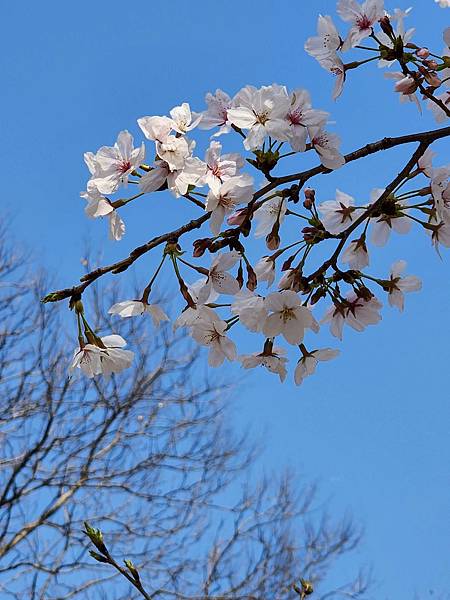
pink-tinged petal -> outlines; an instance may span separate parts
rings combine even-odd
[[[395,278],[399,277],[401,274],[405,269],[407,265],[406,261],[404,260],[399,260],[395,262],[394,262],[392,266],[391,267],[391,275]]]
[[[339,355],[340,351],[337,349],[325,348],[327,349],[321,349],[314,352],[314,356],[320,361],[328,361],[333,359]]]
[[[240,289],[239,284],[235,278],[230,274],[226,272],[212,273],[210,278],[212,282],[212,286],[215,291],[222,294],[234,295],[238,293]]]
[[[208,362],[209,366],[213,367],[217,367],[222,365],[225,359],[225,355],[221,348],[218,344],[212,344],[210,348],[208,356]]]
[[[235,344],[231,340],[226,337],[220,337],[220,346],[223,353],[229,361],[234,361],[237,357],[237,350]]]
[[[162,141],[166,139],[173,127],[173,121],[165,116],[147,116],[138,119],[137,121],[139,126],[147,139],[155,141],[157,140]]]
[[[264,334],[268,337],[274,337],[282,332],[284,324],[282,317],[280,313],[274,313],[267,317],[262,330]]]
[[[203,304],[207,302],[210,296],[212,287],[212,283],[211,278],[208,278],[208,279],[200,289],[199,288],[198,295],[198,302],[199,304]]]
[[[133,147],[133,136],[126,130],[119,132],[116,144],[122,158],[128,160],[131,158]]]
[[[159,326],[161,321],[168,321],[169,317],[165,313],[158,305],[150,305],[145,305],[145,312],[149,313],[155,326]]]
[[[282,333],[287,342],[293,345],[297,345],[303,340],[304,336],[304,327],[302,322],[294,318],[287,321],[283,328]]]
[[[374,245],[380,247],[385,245],[388,240],[390,233],[391,228],[389,226],[385,221],[378,221],[373,224],[372,231],[371,240]]]
[[[402,292],[398,290],[395,290],[388,294],[388,300],[389,304],[393,307],[397,307],[400,311],[403,311],[404,307],[404,296]]]
[[[123,318],[135,316],[142,315],[145,309],[144,304],[139,301],[125,301],[114,304],[108,311],[109,314],[117,314]]]
[[[398,281],[396,285],[403,291],[410,292],[414,291],[418,291],[422,289],[422,282],[419,277],[413,276],[407,276]]]
[[[227,271],[236,265],[236,263],[240,260],[241,256],[240,252],[234,251],[229,252],[217,255],[217,261],[214,263],[217,271]]]
[[[121,348],[126,347],[127,343],[124,339],[124,338],[117,334],[110,334],[110,335],[102,337],[101,339],[104,345],[108,348]]]

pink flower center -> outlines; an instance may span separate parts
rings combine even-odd
[[[298,108],[288,113],[288,119],[292,125],[301,125],[302,123],[302,116],[303,116],[302,112],[300,108]]]
[[[130,161],[128,160],[124,160],[120,162],[117,167],[117,171],[122,174],[124,174],[132,168],[132,165]]]
[[[360,30],[365,30],[371,28],[372,24],[372,23],[368,17],[364,14],[360,18],[356,19],[356,24]]]

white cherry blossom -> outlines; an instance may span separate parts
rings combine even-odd
[[[321,323],[330,323],[330,332],[336,337],[342,340],[343,327],[346,323],[355,330],[360,332],[364,330],[366,326],[378,323],[381,319],[379,312],[382,307],[382,305],[377,298],[373,297],[369,300],[358,297],[353,290],[346,295],[346,304],[337,308],[334,304],[329,308],[322,319]]]
[[[168,137],[173,127],[173,120],[166,116],[146,116],[138,119],[137,122],[145,137],[149,140],[163,142]]]
[[[346,71],[344,63],[336,53],[322,59],[320,61],[321,66],[336,77],[335,84],[333,89],[332,96],[333,100],[336,100],[342,93],[344,85],[346,78]]]
[[[238,175],[240,170],[244,165],[244,158],[238,153],[221,154],[222,146],[219,141],[212,141],[205,155],[205,167],[206,171],[199,181],[199,185],[208,185],[213,192],[217,194],[222,183],[227,180]]]
[[[178,137],[169,134],[163,141],[156,141],[156,151],[158,156],[168,164],[171,171],[180,170],[185,166],[186,159],[190,156],[191,152],[190,145],[184,136]]]
[[[306,352],[298,362],[294,372],[294,380],[296,385],[300,385],[306,377],[312,375],[315,371],[319,361],[329,361],[339,355],[339,350],[329,348],[313,350],[312,352]]]
[[[329,233],[336,234],[340,233],[346,230],[361,213],[361,209],[354,206],[355,201],[353,197],[337,189],[335,200],[325,201],[318,206],[318,210],[321,216],[321,220],[325,228]]]
[[[109,222],[109,235],[110,239],[112,239],[116,241],[120,241],[125,233],[126,229],[124,221],[121,218],[116,210],[114,210],[108,214]]]
[[[254,270],[257,276],[258,282],[267,281],[267,287],[270,287],[273,283],[275,279],[275,261],[268,256],[265,256],[259,260],[254,267]]]
[[[277,221],[280,225],[284,220],[287,209],[287,204],[285,199],[277,196],[266,201],[254,212],[254,217],[257,222],[258,223],[254,233],[255,237],[258,238],[266,235],[270,232]]]
[[[101,349],[100,358],[102,370],[102,374],[107,378],[113,373],[119,373],[130,366],[134,358],[134,353],[131,351],[122,349],[128,344],[120,335],[113,334],[100,338],[104,348]]]
[[[369,265],[369,256],[366,245],[364,236],[355,240],[351,241],[342,255],[342,261],[348,264],[351,269],[359,270],[363,269]]]
[[[69,367],[69,375],[71,375],[75,369],[80,369],[88,378],[92,378],[102,373],[102,368],[100,358],[100,348],[92,344],[85,344],[82,348],[79,347],[75,349],[72,361]]]
[[[232,101],[229,95],[219,89],[217,89],[214,95],[210,93],[207,93],[205,99],[208,109],[202,113],[202,118],[199,124],[199,128],[207,130],[215,127],[219,127],[219,131],[212,137],[231,132],[231,126],[228,120],[228,111],[232,105]]]
[[[247,174],[243,174],[225,180],[218,188],[212,189],[208,193],[205,207],[207,211],[211,211],[210,228],[214,235],[218,235],[220,231],[225,216],[232,213],[238,205],[249,202],[253,196],[253,180],[251,176]]]
[[[352,24],[351,28],[344,42],[342,49],[345,51],[359,44],[362,40],[371,35],[373,27],[380,18],[384,16],[384,4],[383,0],[366,0],[361,6],[354,0],[339,0],[337,6],[337,12],[343,20]]]
[[[193,116],[191,112],[190,105],[185,102],[180,105],[173,108],[169,113],[173,122],[172,128],[180,134],[184,134],[193,129],[199,124],[202,118],[202,114]]]
[[[289,126],[285,119],[285,117],[289,110],[290,102],[286,89],[280,86],[274,85],[270,86],[264,86],[258,89],[252,86],[247,86],[238,93],[233,101],[233,107],[228,110],[228,121],[237,127],[248,132],[244,141],[244,146],[248,151],[261,147],[267,135],[278,141],[287,141],[289,137]]]
[[[427,104],[427,108],[432,112],[434,118],[437,123],[444,123],[449,117],[447,113],[437,104],[431,100],[428,100]],[[447,90],[442,93],[435,96],[437,100],[441,101],[450,111],[450,90]]]
[[[339,137],[335,134],[326,131],[319,127],[311,127],[309,130],[309,134],[313,148],[318,154],[321,162],[323,166],[331,170],[334,170],[339,168],[345,164],[345,159],[339,151],[340,141]]]
[[[408,234],[412,226],[412,221],[406,216],[409,211],[404,208],[406,201],[396,200],[395,205],[391,201],[389,213],[383,213],[375,217],[370,221],[373,223],[372,227],[371,240],[373,244],[380,247],[386,245],[392,229],[400,234]],[[372,190],[370,203],[372,204],[377,201],[384,191],[381,187]]]
[[[330,113],[312,108],[310,94],[305,89],[297,89],[290,94],[290,107],[286,117],[289,127],[289,142],[293,150],[297,152],[304,152],[306,148],[306,140],[308,135],[308,131],[307,127],[315,127],[313,126],[323,127]]]
[[[266,297],[264,303],[265,308],[272,313],[266,319],[263,326],[263,333],[268,337],[273,337],[282,334],[288,343],[295,345],[301,342],[306,328],[313,328],[314,324],[314,319],[309,308],[303,306],[301,300],[297,294],[289,289],[281,292],[274,292]]]
[[[205,303],[213,290],[220,294],[236,295],[239,291],[239,284],[235,278],[228,272],[238,261],[241,257],[240,252],[232,251],[223,254],[219,253],[215,256],[210,267],[208,277],[204,284],[200,289],[198,293],[198,302]]]
[[[262,327],[268,314],[264,299],[263,297],[254,294],[247,290],[241,290],[235,297],[235,299],[231,306],[231,314],[239,316],[240,323],[241,323],[248,329],[253,332],[257,332],[262,331]]]
[[[278,374],[281,382],[285,380],[287,374],[286,365],[288,359],[282,354],[285,354],[285,349],[278,347],[270,347],[264,349],[263,352],[239,356],[238,359],[241,363],[243,368],[246,369],[254,368],[258,366],[262,366],[272,373]]]
[[[200,344],[209,347],[208,364],[213,367],[221,366],[225,359],[232,361],[236,360],[237,356],[237,352],[235,344],[226,336],[227,323],[221,320],[215,321],[206,321],[200,319],[193,324],[191,331],[192,337]]]
[[[340,47],[342,43],[339,33],[336,28],[331,17],[327,15],[319,15],[318,19],[317,28],[318,35],[307,39],[304,47],[306,52],[315,58],[321,63],[324,58],[328,58],[335,53]]]
[[[392,265],[390,274],[388,300],[390,305],[396,307],[402,312],[404,308],[404,292],[420,291],[422,285],[421,280],[415,276],[410,276],[402,277],[401,274],[406,268],[406,262],[403,260],[398,260]]]
[[[92,175],[92,180],[100,193],[105,194],[115,193],[120,185],[126,185],[128,181],[128,177],[130,173],[140,166],[144,159],[145,155],[145,149],[144,144],[137,148],[133,148],[133,137],[128,131],[124,130],[119,133],[117,140],[113,147],[104,146],[99,149],[96,154],[90,153],[85,153],[85,161]]]
[[[161,321],[166,321],[170,319],[168,317],[161,308],[161,307],[155,304],[151,304],[135,300],[130,300],[117,303],[110,307],[108,311],[109,314],[116,314],[123,318],[131,317],[146,314],[150,315],[155,326],[159,325]]]

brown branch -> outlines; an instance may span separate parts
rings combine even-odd
[[[97,279],[107,273],[117,274],[126,270],[141,256],[156,247],[168,241],[177,241],[181,236],[202,226],[210,217],[212,213],[208,212],[201,216],[172,231],[153,238],[145,244],[133,250],[128,257],[110,265],[98,268],[80,278],[81,284],[50,293],[44,298],[42,302],[56,302],[74,296],[81,295],[87,287]],[[396,137],[387,137],[364,146],[344,156],[346,164],[375,153],[401,145],[416,142],[430,144],[435,140],[450,136],[450,127]],[[300,187],[311,178],[319,174],[327,174],[333,172],[322,165],[287,176],[274,178],[270,183],[255,193],[252,199],[252,203],[277,187],[287,183],[297,181]]]

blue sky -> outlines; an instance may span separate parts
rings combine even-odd
[[[436,127],[428,113],[420,117],[413,106],[402,106],[374,65],[351,73],[343,97],[335,104],[331,99],[332,79],[302,50],[304,40],[315,32],[317,13],[334,14],[335,0],[297,1],[242,0],[125,4],[115,1],[80,2],[9,4],[4,6],[0,59],[3,82],[0,104],[2,165],[7,166],[2,202],[15,237],[32,250],[37,262],[51,269],[60,288],[73,283],[81,272],[80,260],[87,239],[109,262],[155,234],[182,223],[192,212],[170,197],[146,207],[136,203],[124,213],[129,233],[119,245],[107,240],[105,223],[87,221],[79,194],[87,178],[82,152],[113,143],[120,129],[128,129],[138,137],[137,117],[164,113],[184,100],[200,111],[205,93],[219,87],[233,94],[247,82],[257,86],[274,82],[310,89],[315,106],[330,111],[345,152],[382,137]],[[373,269],[384,273],[395,258],[407,259],[410,272],[423,278],[423,292],[408,296],[404,315],[385,309],[382,323],[361,334],[346,331],[340,358],[324,366],[299,389],[289,382],[281,387],[271,375],[258,371],[243,381],[237,395],[236,424],[250,423],[256,434],[266,431],[265,468],[276,470],[288,464],[322,483],[323,494],[339,510],[349,509],[367,530],[358,558],[372,563],[378,584],[373,597],[410,600],[416,591],[428,598],[429,590],[444,591],[450,589],[449,550],[449,441],[448,344],[450,316],[448,251],[440,261],[423,233],[395,239],[373,257]],[[405,159],[403,148],[348,167],[316,183],[322,195],[332,197],[336,186],[366,200],[371,189],[385,185]],[[401,8],[414,7],[409,22],[417,28],[416,39],[441,50],[441,30],[450,23],[450,10],[439,9],[432,0],[397,0]],[[449,142],[439,143],[440,165],[449,160]]]

